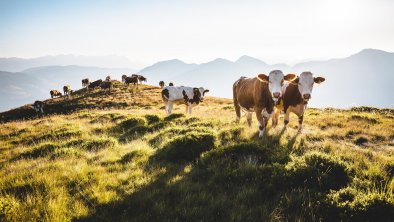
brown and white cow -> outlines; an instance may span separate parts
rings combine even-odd
[[[36,113],[42,116],[43,114],[44,116],[44,109],[45,103],[41,101],[37,101],[39,100],[35,101],[33,105],[32,104],[32,108],[36,111]]]
[[[106,81],[108,82],[111,81],[111,77],[112,76],[108,75],[105,80]]]
[[[160,81],[159,84],[160,88],[163,89],[165,85],[164,81]]]
[[[275,112],[272,118],[272,126],[275,127],[278,123],[279,116],[282,111],[285,113],[284,122],[285,128],[289,122],[289,118],[290,112],[294,113],[298,116],[299,122],[298,128],[299,132],[302,130],[303,116],[307,106],[308,101],[311,99],[311,95],[313,88],[314,83],[320,84],[326,80],[322,77],[313,77],[313,73],[309,72],[302,72],[300,76],[293,80],[284,84],[282,88],[283,95],[281,99],[275,106]]]
[[[51,90],[50,92],[51,98],[60,97],[62,96],[61,92],[57,90]]]
[[[89,84],[90,83],[88,78],[84,78],[86,79],[82,79],[82,87],[87,87]]]
[[[68,85],[63,87],[63,91],[65,96],[68,95],[70,95],[72,92],[71,87],[72,86]]]
[[[247,113],[247,121],[249,126],[251,126],[252,120],[252,113],[255,112],[258,121],[259,133],[259,137],[263,136],[269,118],[273,112],[275,101],[281,97],[281,87],[284,83],[284,80],[290,80],[294,78],[295,74],[289,74],[284,76],[282,71],[278,70],[272,70],[268,76],[264,74],[259,74],[257,77],[253,78],[242,77],[233,84],[233,100],[236,113],[236,122],[240,122],[241,113],[241,109]]]
[[[97,80],[93,82],[92,82],[88,85],[88,89],[93,89],[97,87],[100,87],[103,81],[100,79],[98,80]]]

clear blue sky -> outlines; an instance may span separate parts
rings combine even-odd
[[[146,65],[161,60],[177,58],[189,62],[205,62],[218,57],[234,60],[245,54],[259,58],[270,63],[282,62],[293,63],[310,59],[321,59],[346,56],[365,48],[376,48],[394,52],[394,0],[283,0],[261,1],[256,0],[234,1],[156,1],[152,0],[138,1],[100,1],[80,0],[54,1],[28,0],[24,1],[14,0],[0,0],[0,57],[23,57],[27,58],[48,55],[66,54],[85,55],[122,55],[137,63]]]

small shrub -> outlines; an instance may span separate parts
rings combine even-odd
[[[199,157],[201,153],[212,149],[215,145],[215,139],[216,139],[214,135],[210,133],[202,133],[190,132],[185,135],[181,135],[174,138],[167,142],[162,149],[158,151],[158,156],[168,161],[175,162],[192,161]]]
[[[306,186],[306,187],[323,191],[327,191],[331,189],[337,190],[347,185],[351,180],[350,173],[351,173],[346,164],[341,160],[327,154],[312,152],[305,155],[301,157],[294,157],[290,163],[286,166],[292,179],[291,179],[296,186]]]
[[[157,115],[151,115],[147,114],[146,116],[145,114],[145,118],[148,122],[148,124],[151,124],[156,123],[160,121],[160,117]]]
[[[353,188],[348,187],[342,189],[338,191],[332,191],[329,195],[328,193],[326,201],[327,207],[327,212],[325,216],[330,220],[336,220],[348,218],[352,221],[392,221],[392,218],[394,218],[394,204],[393,200],[387,197],[387,194],[382,193],[375,190],[365,191],[357,190]]]
[[[117,144],[116,140],[115,140],[111,138],[99,138],[97,139],[89,140],[85,141],[82,145],[82,148],[87,150],[90,151],[98,151],[102,149],[111,148],[112,148]]]
[[[138,126],[145,125],[146,123],[145,119],[141,118],[131,117],[133,118],[130,118],[126,120],[121,122],[118,127],[124,130],[125,130]]]
[[[352,120],[364,121],[370,124],[376,124],[380,122],[377,119],[368,117],[367,116],[353,115],[351,117]]]
[[[31,151],[23,153],[20,156],[20,158],[35,158],[44,157],[50,154],[60,147],[61,146],[51,143],[47,143],[40,145]]]
[[[363,136],[359,136],[355,141],[354,143],[357,145],[363,145],[367,143],[368,141],[368,139],[367,138]]]
[[[237,142],[241,139],[241,135],[244,130],[244,128],[242,127],[233,127],[233,128],[221,130],[218,135],[218,137],[221,142],[221,144],[226,144],[230,142]]]
[[[171,121],[182,117],[186,117],[184,116],[186,115],[178,113],[174,113],[172,114],[171,114],[165,117],[164,120],[167,121]]]

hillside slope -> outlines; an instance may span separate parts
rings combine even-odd
[[[256,119],[251,129],[247,127],[244,118],[241,124],[234,124],[234,113],[231,100],[209,97],[201,104],[193,109],[193,116],[183,116],[184,106],[177,105],[173,115],[165,116],[160,97],[160,88],[150,86],[128,87],[118,84],[111,94],[100,90],[88,91],[80,90],[71,97],[48,100],[48,115],[39,118],[26,106],[0,114],[4,122],[0,126],[0,221],[229,221],[319,221],[390,221],[394,216],[394,111],[389,109],[356,108],[352,110],[321,109],[307,109],[303,134],[297,134],[297,119],[291,116],[290,125],[285,131],[280,127],[269,129],[263,139],[257,138]]]

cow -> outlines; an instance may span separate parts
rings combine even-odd
[[[86,79],[82,79],[82,87],[87,87],[89,84],[90,83],[88,78],[84,78]]]
[[[111,81],[111,77],[112,76],[108,75],[105,80],[106,81],[108,82]]]
[[[174,86],[173,82],[171,82],[170,81],[169,86]]]
[[[61,97],[62,95],[60,91],[56,90],[51,90],[50,92],[51,98],[57,97]]]
[[[102,90],[103,89],[109,89],[109,92],[111,92],[113,85],[114,84],[110,81],[105,81],[103,82],[102,82],[100,86]]]
[[[247,113],[247,121],[249,126],[251,126],[252,120],[252,112],[255,112],[258,121],[259,133],[259,137],[262,137],[269,119],[273,112],[275,102],[281,97],[281,87],[285,80],[292,80],[297,75],[291,74],[283,75],[282,71],[278,70],[272,70],[268,76],[264,74],[260,74],[256,77],[252,78],[242,77],[233,84],[233,99],[236,115],[236,122],[239,123],[241,115],[241,109]]]
[[[165,85],[164,81],[160,81],[159,84],[160,88],[163,89]]]
[[[122,82],[125,83],[125,79],[127,78],[127,75],[122,75]]]
[[[98,80],[97,80],[93,82],[92,82],[88,85],[88,89],[93,89],[97,87],[100,87],[103,81],[100,79]]]
[[[65,96],[68,95],[70,95],[72,92],[71,87],[72,86],[68,85],[63,87],[63,91]]]
[[[148,79],[141,75],[138,75],[138,79],[140,84],[142,84],[142,82],[146,82],[147,80]]]
[[[162,89],[161,95],[162,93],[162,98],[165,106],[165,110],[167,114],[171,114],[172,112],[173,104],[175,103],[182,104],[182,103],[186,105],[186,113],[187,113],[191,114],[192,110],[192,108],[200,103],[204,100],[205,93],[209,92],[209,90],[202,87],[198,88],[194,87],[187,87],[181,86],[177,87],[171,86],[167,86]]]
[[[33,105],[32,104],[32,108],[36,111],[36,113],[42,116],[43,114],[44,116],[44,106],[45,106],[44,102],[40,101],[36,100],[38,101],[35,101]]]
[[[299,77],[283,85],[282,89],[283,95],[280,102],[275,105],[275,110],[274,114],[272,118],[272,126],[275,127],[278,123],[279,116],[282,111],[285,113],[284,122],[284,129],[289,122],[290,111],[294,113],[298,116],[298,123],[299,121],[298,130],[300,133],[302,129],[303,116],[307,106],[308,101],[311,99],[311,95],[313,88],[314,83],[320,84],[326,80],[322,77],[313,77],[313,73],[309,72],[302,72]]]
[[[131,83],[135,85],[138,84],[138,76],[134,76],[130,77],[126,77],[125,79],[125,82],[126,84],[130,84]]]

